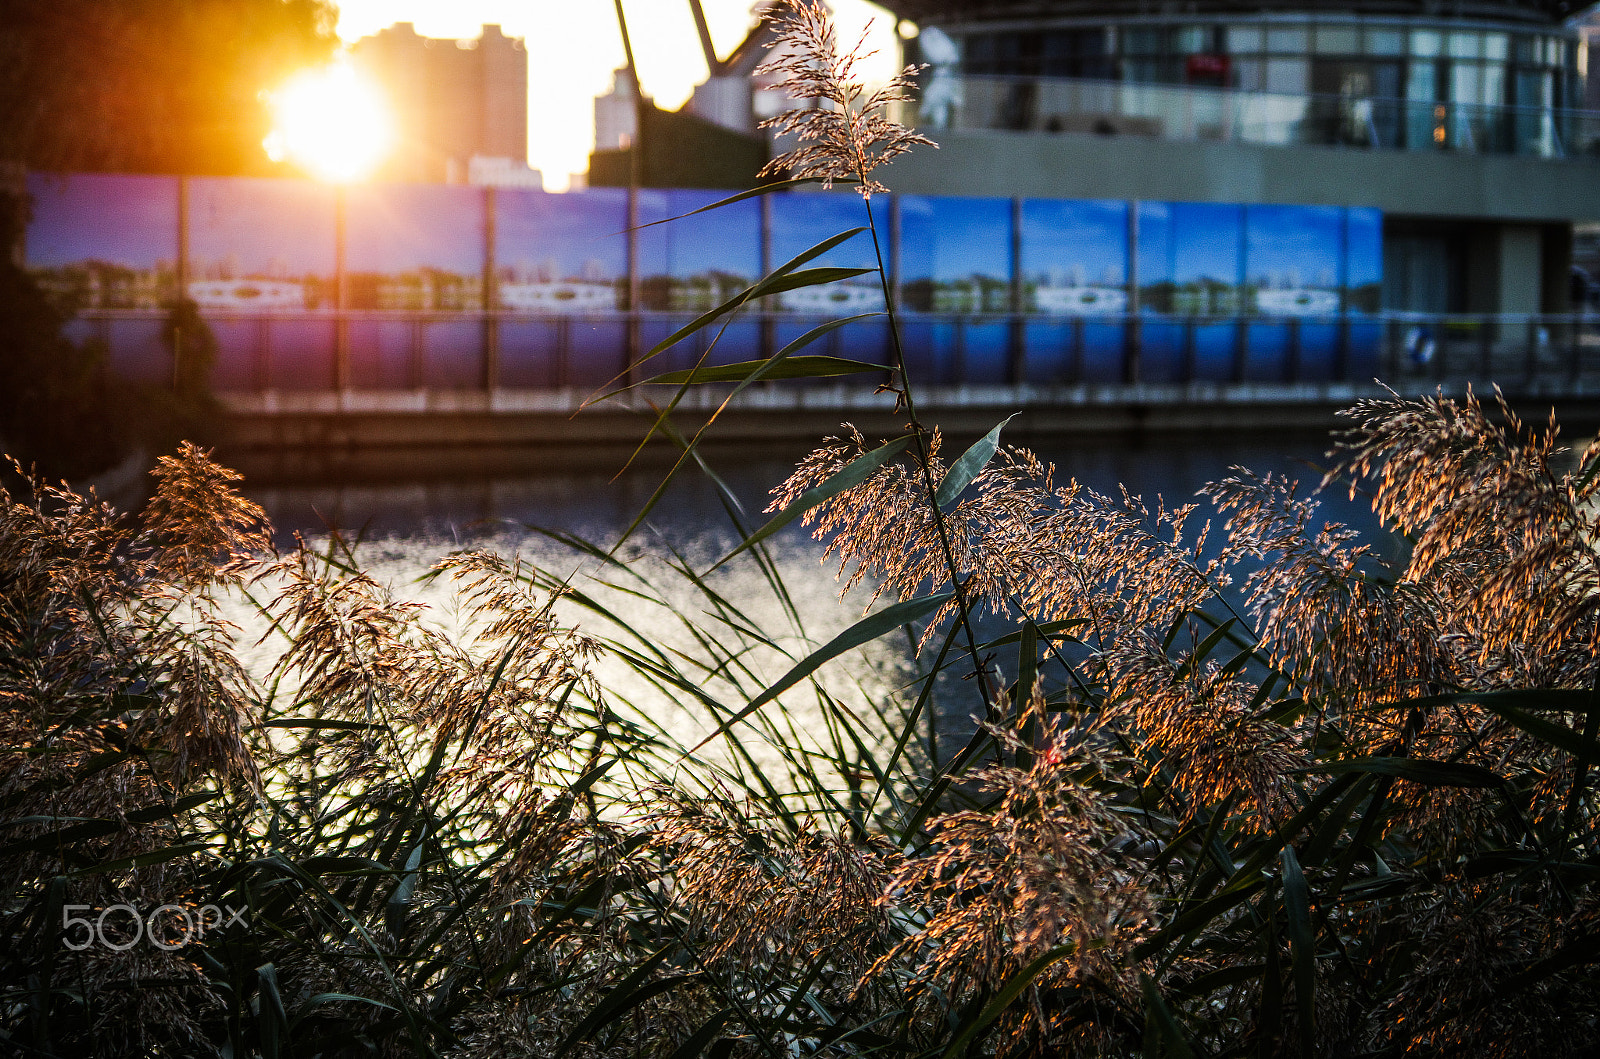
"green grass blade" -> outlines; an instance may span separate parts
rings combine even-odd
[[[1001,429],[1020,413],[1013,413],[971,446],[953,463],[938,486],[935,497],[935,504],[941,509],[948,508],[975,479],[993,457],[997,449]]]
[[[1209,634],[1205,638],[1183,662],[1174,677],[1174,681],[1183,681],[1195,669],[1227,635],[1237,620],[1230,618]]]
[[[706,366],[665,373],[642,381],[635,385],[719,383],[767,379],[825,378],[891,370],[887,365],[827,356],[790,357],[776,364],[776,358]]]
[[[671,1059],[697,1059],[718,1037],[729,1016],[734,1010],[730,1007],[725,1007],[714,1013],[688,1038],[672,1054]]]
[[[957,1035],[943,1054],[943,1059],[959,1059],[969,1043],[978,1033],[1001,1015],[1046,969],[1076,952],[1076,945],[1064,945],[1053,948],[1035,959],[1011,977],[982,1009],[968,1016],[957,1028]]]
[[[681,983],[687,976],[677,975],[651,983],[647,980],[675,949],[675,943],[669,942],[660,948],[606,993],[595,1006],[570,1032],[556,1052],[556,1059],[560,1059],[618,1015],[630,1010],[650,997]]]
[[[1281,855],[1283,894],[1287,920],[1303,1054],[1312,1055],[1315,1051],[1314,1025],[1316,976],[1315,967],[1315,941],[1311,922],[1308,886],[1292,846],[1285,845]]]
[[[809,330],[786,345],[771,357],[760,361],[744,362],[749,364],[770,366],[768,372],[758,368],[749,375],[736,379],[741,384],[732,392],[736,394],[752,383],[766,377],[784,361],[791,359],[793,354],[817,339],[848,324],[884,315],[874,312],[831,319]],[[716,366],[708,367],[700,365],[695,368],[656,377],[616,388],[593,399],[599,401],[637,386],[668,382],[698,382],[715,381],[706,377],[705,372],[716,371]],[[671,379],[670,376],[687,376],[681,379]],[[888,366],[878,366],[888,371]],[[827,360],[835,358],[817,358]]]
[[[1193,1054],[1177,1021],[1155,981],[1148,974],[1140,973],[1140,983],[1146,1010],[1144,1054],[1148,1059],[1158,1059],[1163,1056],[1179,1059],[1192,1059]]]
[[[1390,776],[1428,786],[1450,786],[1472,788],[1504,787],[1507,781],[1489,769],[1467,763],[1438,761],[1425,759],[1390,757],[1368,758],[1333,762],[1308,768],[1302,771],[1335,774],[1361,772]]]
[[[947,591],[896,603],[857,622],[825,645],[802,660],[780,679],[766,688],[751,702],[720,725],[718,729],[690,750],[694,753],[721,735],[734,725],[813,673],[829,660],[932,612],[952,598],[953,592]]]
[[[285,1054],[289,1039],[289,1025],[285,1007],[280,991],[275,967],[269,962],[256,968],[257,981],[261,997],[259,1029],[263,1059],[274,1059]]]
[[[856,458],[822,483],[808,490],[748,537],[709,569],[708,574],[744,551],[769,537],[814,507],[860,483],[907,447],[913,439],[905,437],[887,443]]]

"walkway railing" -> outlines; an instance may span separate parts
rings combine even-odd
[[[1371,315],[1269,317],[989,314],[906,314],[903,342],[910,370],[922,386],[1108,387],[1206,383],[1296,383],[1498,384],[1510,391],[1546,392],[1580,384],[1600,387],[1600,315],[1441,315],[1386,313]],[[702,331],[643,364],[639,356],[692,317],[686,314],[652,312],[577,314],[352,312],[209,316],[208,323],[220,346],[213,386],[223,393],[433,390],[595,391],[616,380],[767,356],[826,318],[790,312],[742,317],[721,331]],[[172,357],[158,312],[96,311],[71,324],[77,338],[97,338],[107,346],[111,373],[123,379],[160,384],[172,378]],[[888,330],[880,318],[845,325],[805,351],[889,364]],[[884,378],[870,372],[844,378],[869,389]]]
[[[1507,154],[1551,158],[1600,158],[1600,112],[1537,106],[1487,105],[1361,96],[1275,93],[1211,87],[1040,77],[951,76],[939,91],[924,93],[934,104],[906,104],[900,120],[929,129],[997,129],[1038,132],[1071,132],[1145,136],[1168,140],[1233,142],[1275,146],[1310,145],[1355,147],[1384,150],[1444,150],[1476,154]]]

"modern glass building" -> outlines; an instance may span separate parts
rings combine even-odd
[[[1435,3],[1430,0],[1361,0],[1264,6],[1217,0],[1159,4],[1106,0],[883,0],[888,8],[921,31],[906,41],[907,60],[929,63],[920,109],[909,117],[939,141],[943,150],[899,160],[890,182],[899,190],[966,194],[1365,206],[1385,213],[1384,308],[1430,312],[1549,313],[1568,310],[1573,225],[1600,220],[1600,115],[1582,110],[1587,57],[1575,23],[1585,8],[1553,0]]]

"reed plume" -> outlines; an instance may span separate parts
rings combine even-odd
[[[770,46],[776,55],[755,71],[783,75],[777,87],[805,106],[785,111],[762,122],[760,127],[796,137],[800,145],[771,159],[759,173],[763,177],[786,174],[795,178],[818,177],[829,187],[834,179],[853,179],[864,198],[889,190],[870,175],[882,165],[920,145],[936,147],[933,141],[892,120],[885,114],[892,104],[911,98],[913,79],[922,67],[911,65],[871,92],[857,79],[857,65],[874,53],[865,49],[865,35],[847,52],[841,52],[833,22],[821,5],[807,0],[784,0],[770,17],[779,33]]]

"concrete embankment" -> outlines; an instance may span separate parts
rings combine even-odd
[[[438,391],[224,394],[231,423],[218,455],[258,482],[536,473],[554,467],[615,467],[632,452],[673,392],[630,396],[585,406],[583,393],[496,390],[489,392]],[[1375,384],[1237,384],[930,387],[917,394],[919,416],[954,439],[980,435],[1014,412],[1005,436],[1019,443],[1075,434],[1253,432],[1326,433],[1339,425],[1337,413],[1359,399],[1385,393]],[[720,409],[726,394],[703,388],[685,395],[673,410],[672,423],[683,434],[692,434],[716,416],[702,442],[712,447],[801,452],[848,421],[872,439],[900,433],[907,418],[894,393],[816,384],[744,391]],[[1569,432],[1600,419],[1600,394],[1552,391],[1518,394],[1518,412],[1539,423],[1554,409]],[[674,443],[663,433],[647,449],[651,461],[673,458]]]

